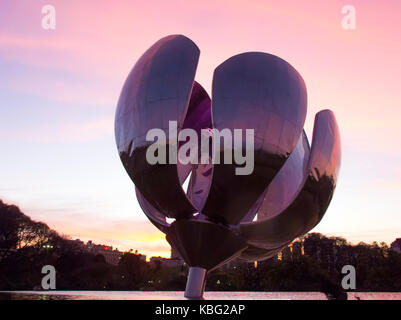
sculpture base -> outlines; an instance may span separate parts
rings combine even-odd
[[[198,300],[203,299],[203,294],[205,286],[205,279],[207,271],[206,269],[199,267],[190,267],[186,286],[185,295],[184,293],[185,298],[190,299],[196,299]]]

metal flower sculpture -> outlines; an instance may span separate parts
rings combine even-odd
[[[295,239],[312,229],[322,218],[333,196],[341,159],[339,130],[333,113],[329,110],[320,111],[315,118],[311,148],[303,128],[307,107],[307,92],[302,76],[288,63],[275,55],[257,52],[248,52],[231,57],[216,68],[213,75],[212,100],[200,84],[194,81],[200,50],[191,40],[181,35],[173,35],[160,39],[142,55],[128,76],[122,90],[115,117],[115,136],[120,157],[125,168],[135,185],[137,198],[145,214],[156,227],[166,234],[166,239],[180,254],[190,268],[185,296],[189,298],[202,298],[206,273],[235,258],[251,261],[267,259],[275,255]],[[235,170],[243,166],[237,163],[184,163],[176,161],[149,163],[146,156],[148,148],[154,143],[147,138],[150,129],[159,128],[166,134],[165,144],[167,153],[177,160],[175,151],[184,145],[169,135],[169,121],[176,121],[178,131],[189,128],[202,135],[203,129],[254,129],[254,168],[250,174],[238,175]],[[226,146],[216,150],[223,158]],[[189,176],[188,188],[182,187]],[[165,217],[173,218],[170,224]]]

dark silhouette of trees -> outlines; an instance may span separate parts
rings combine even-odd
[[[61,236],[42,222],[34,221],[22,213],[17,206],[6,204],[0,200],[0,290],[26,290],[39,289],[42,277],[41,270],[44,265],[53,265],[57,272],[57,290],[184,290],[188,267],[167,267],[157,260],[150,263],[141,260],[137,250],[131,250],[122,256],[118,265],[111,265],[107,263],[104,256],[91,253],[74,241],[65,236]],[[227,267],[208,272],[206,289],[220,291],[315,291],[324,292],[331,299],[346,299],[346,294],[341,285],[342,276],[341,272],[343,265],[353,265],[356,270],[356,291],[401,291],[401,254],[393,251],[384,243],[360,244],[353,245],[340,237],[327,237],[318,233],[310,233],[298,239],[289,247],[282,251],[281,260],[277,257],[258,263],[256,269],[253,263],[232,263]]]
[[[0,255],[0,261],[4,260],[10,253],[11,251],[16,249],[19,241],[18,232],[20,227],[23,223],[21,215],[19,209],[15,206],[8,206],[0,200]]]
[[[128,290],[137,290],[147,285],[147,280],[149,275],[149,271],[145,262],[141,260],[139,255],[128,252],[123,254],[119,263],[118,268],[122,279],[124,279],[124,283],[126,283],[129,285],[125,288]]]

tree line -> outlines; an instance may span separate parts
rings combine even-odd
[[[4,203],[0,199],[0,290],[27,290],[40,289],[42,275],[41,270],[44,265],[53,265],[57,272],[57,290],[184,290],[188,270],[187,266],[175,267],[168,267],[159,262],[149,263],[142,260],[138,254],[128,252],[123,254],[118,265],[108,264],[103,256],[94,254],[79,246],[73,241],[51,229],[44,223],[35,221],[20,211],[17,206]],[[327,237],[318,233],[310,233],[296,241],[274,258],[254,264],[235,261],[228,266],[209,272],[207,278],[206,290],[215,291],[317,291],[326,293],[330,297],[340,299],[346,297],[341,286],[342,270],[343,265],[353,265],[356,271],[356,290],[378,292],[401,291],[401,254],[394,252],[384,243],[360,243],[354,246],[341,237]]]

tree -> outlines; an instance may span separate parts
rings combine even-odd
[[[16,250],[19,240],[19,232],[18,234],[19,226],[22,224],[23,216],[19,209],[15,206],[11,206],[7,205],[0,200],[0,262],[4,259],[9,255],[12,250]]]
[[[130,285],[137,289],[147,284],[148,274],[149,274],[147,266],[145,262],[141,260],[139,255],[133,254],[128,252],[123,254],[121,258],[119,263],[119,267],[124,278]]]

